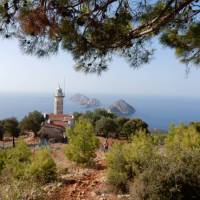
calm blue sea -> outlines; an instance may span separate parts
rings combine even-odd
[[[88,95],[86,96],[98,98],[102,103],[102,107],[107,107],[116,100],[123,99],[133,106],[136,110],[136,113],[132,117],[137,117],[141,118],[149,124],[150,128],[155,128],[160,129],[167,130],[168,125],[171,123],[177,124],[181,122],[188,124],[191,121],[200,121],[200,99],[183,98],[155,97],[134,96],[96,95]],[[49,113],[53,112],[53,95],[43,94],[4,94],[0,93],[0,119],[1,119],[13,116],[17,117],[20,120],[25,115],[29,112],[34,110],[38,110],[45,113]],[[65,113],[72,113],[75,111],[83,112],[89,110],[81,106],[75,104],[69,101],[69,98],[65,97],[64,109]]]

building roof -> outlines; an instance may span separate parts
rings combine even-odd
[[[61,88],[60,87],[59,85],[58,88],[56,90],[55,96],[60,97],[64,97],[65,96]]]
[[[64,128],[71,126],[73,123],[73,119],[74,119],[73,115],[57,114],[47,114],[46,117],[46,123],[48,124],[60,126]]]
[[[41,139],[43,138],[50,139],[54,139],[59,142],[62,142],[64,137],[65,129],[62,127],[57,126],[49,124],[44,124],[38,133],[38,134]]]
[[[47,117],[47,119],[49,119],[53,121],[67,121],[65,122],[73,120],[73,116],[72,115],[58,114],[48,114]]]

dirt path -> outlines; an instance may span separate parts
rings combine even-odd
[[[64,185],[56,190],[48,199],[51,200],[93,200],[97,199],[101,200],[106,199],[111,199],[111,198],[106,198],[107,194],[104,194],[105,186],[105,182],[104,178],[105,174],[105,170],[104,166],[100,165],[95,169],[87,169],[83,170],[77,169],[77,170],[72,177],[66,177],[64,180]],[[112,200],[117,199],[113,197]]]
[[[63,152],[63,145],[52,145],[51,148],[52,155],[58,167],[62,169],[68,169],[61,175],[62,185],[58,187],[51,193],[47,196],[46,200],[120,200],[124,200],[128,198],[121,198],[121,196],[111,192],[110,188],[106,182],[106,172],[105,153],[101,151],[97,151],[96,154],[97,156],[95,160],[96,164],[96,167],[91,169],[78,166],[67,160],[66,159]]]

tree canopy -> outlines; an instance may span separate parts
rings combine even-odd
[[[73,56],[76,63],[75,68],[82,71],[100,73],[107,69],[107,63],[112,57],[112,55],[116,53],[126,58],[134,68],[148,62],[152,58],[153,50],[148,43],[153,39],[159,35],[161,43],[175,49],[176,53],[185,64],[200,64],[200,41],[199,37],[200,33],[200,7],[199,0],[139,0],[135,1],[131,0],[2,0],[0,3],[0,29],[1,35],[5,38],[13,37],[18,38],[21,47],[26,53],[41,56],[49,55],[56,52],[61,48],[70,52]]]
[[[42,122],[44,122],[44,118],[42,114],[43,113],[41,113],[37,111],[32,111],[34,112],[31,112],[26,116],[23,118],[19,125],[21,132],[28,131],[33,131],[36,136],[38,134],[36,133],[40,130]]]
[[[114,136],[115,138],[118,134],[117,135],[118,129],[118,125],[114,119],[106,117],[103,117],[97,121],[96,124],[95,128],[96,130],[97,135],[101,135],[107,137]]]
[[[142,120],[140,119],[139,119],[135,118],[137,119],[132,119],[128,121],[125,123],[124,124],[122,130],[122,131],[125,135],[128,139],[129,138],[133,135],[140,131],[142,131],[146,133],[149,133],[148,126],[148,124]]]
[[[65,149],[65,153],[68,158],[69,159],[77,163],[89,165],[93,163],[93,160],[96,156],[95,151],[99,146],[99,141],[97,137],[95,136],[94,129],[91,123],[87,123],[89,122],[85,120],[79,120],[75,125],[75,127],[69,130],[68,133],[69,144],[67,145]]]
[[[18,127],[19,123],[17,119],[15,117],[11,117],[11,118],[4,119],[2,122],[3,129],[5,134],[10,135],[8,136],[12,136],[13,140],[13,148],[15,145],[15,140],[14,138],[19,136],[19,133],[20,131]]]

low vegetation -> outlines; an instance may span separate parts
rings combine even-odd
[[[187,127],[183,125],[176,126],[178,127],[172,126],[169,128],[169,132],[165,139],[144,133],[139,133],[132,137],[131,143],[123,144],[116,144],[109,152],[107,156],[107,163],[108,167],[107,174],[107,179],[116,191],[129,192],[133,198],[137,200],[148,199],[168,200],[177,199],[200,199],[200,179],[199,175],[200,171],[200,167],[199,163],[200,157],[200,134],[194,127],[190,125]]]
[[[40,183],[45,184],[56,180],[57,176],[56,171],[56,165],[54,161],[48,151],[49,150],[43,149],[41,150],[36,152],[34,156],[32,157],[30,166],[29,166],[28,170],[28,174],[32,177],[34,181]]]
[[[55,163],[54,162],[47,150],[39,150],[34,155],[23,141],[19,141],[14,149],[1,150],[0,155],[0,199],[7,200],[20,200],[24,199],[41,200],[44,198],[42,189],[41,191],[41,186],[46,183],[49,183],[55,181],[57,172]]]

